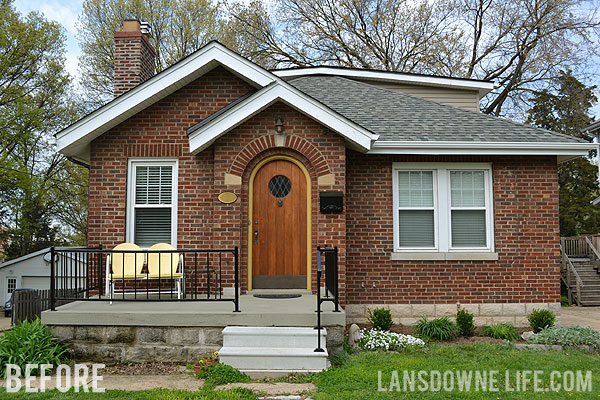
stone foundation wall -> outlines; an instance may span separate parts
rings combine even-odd
[[[424,317],[431,318],[436,318],[445,316],[454,317],[458,309],[457,304],[353,304],[345,306],[347,323],[366,323],[368,318],[368,309],[385,308],[391,311],[393,322],[397,324],[413,325],[420,319]],[[535,309],[546,309],[554,312],[559,322],[561,307],[560,303],[483,303],[479,304],[461,304],[460,307],[474,314],[474,323],[479,326],[497,323],[510,323],[517,327],[526,327],[530,325],[526,317]]]
[[[83,326],[49,325],[50,332],[62,343],[69,347],[71,358],[77,361],[112,362],[147,362],[151,361],[187,363],[196,362],[199,358],[210,355],[221,348],[223,343],[222,331],[224,327],[144,327],[122,326]],[[344,326],[328,326],[327,345],[329,351],[339,350],[343,344],[344,336]]]

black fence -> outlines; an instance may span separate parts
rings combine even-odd
[[[106,250],[101,247],[95,248],[51,248],[51,260],[50,309],[54,310],[58,302],[81,300],[90,301],[169,301],[233,301],[235,313],[239,311],[239,248],[218,250]],[[224,296],[225,287],[233,290],[230,296]]]

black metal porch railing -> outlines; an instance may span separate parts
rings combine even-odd
[[[321,341],[320,330],[322,329],[321,322],[321,305],[325,302],[330,302],[334,303],[334,312],[340,312],[339,307],[338,267],[338,247],[328,248],[317,247],[317,327],[316,325],[318,342],[315,352],[321,352],[325,351],[321,347]],[[325,268],[325,289],[324,298],[321,294],[321,282],[323,267]]]
[[[239,257],[238,246],[232,249],[176,250],[106,250],[101,247],[95,248],[71,248],[51,247],[50,308],[55,311],[57,301],[139,301],[232,301],[234,305],[234,312],[239,312]],[[227,296],[223,293],[225,288],[233,288],[233,293]]]

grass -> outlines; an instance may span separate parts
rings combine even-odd
[[[600,388],[600,356],[577,352],[562,353],[557,352],[521,351],[505,346],[486,344],[473,345],[453,346],[434,345],[428,352],[418,351],[403,353],[390,353],[362,352],[353,356],[341,367],[317,374],[313,379],[319,391],[314,395],[314,400],[341,399],[377,399],[400,398],[431,399],[441,398],[448,399],[488,399],[493,398],[528,399],[547,398],[551,399],[582,398],[598,399]],[[401,385],[404,370],[446,371],[465,370],[498,370],[502,379],[499,379],[500,393],[485,392],[432,392],[378,392],[378,371],[382,371],[382,387],[389,387],[391,376],[393,370],[398,370]],[[515,370],[541,370],[545,372],[542,376],[542,387],[548,386],[550,372],[554,370],[562,371],[571,370],[592,370],[592,393],[570,393],[558,392],[534,393],[532,383],[526,392],[504,392],[504,374],[506,370],[512,371],[513,378]]]
[[[600,359],[598,355],[575,351],[563,352],[519,351],[509,346],[488,344],[466,345],[433,345],[428,351],[416,350],[399,353],[365,352],[350,355],[339,367],[298,379],[298,381],[312,381],[318,388],[318,392],[310,394],[314,400],[345,399],[378,399],[399,398],[432,399],[442,398],[447,399],[536,399],[540,398],[557,399],[571,398],[578,399],[599,399],[600,387]],[[413,371],[430,371],[495,370],[499,371],[499,392],[479,391],[461,392],[457,390],[453,392],[378,392],[378,370],[382,375],[382,387],[388,387],[393,371],[398,371],[401,386],[404,370]],[[199,399],[214,399],[237,400],[255,399],[257,395],[247,390],[233,390],[221,392],[212,392],[208,387],[199,392],[156,390],[137,392],[111,391],[104,394],[66,393],[53,392],[42,394],[30,394],[24,393],[5,395],[0,389],[0,398],[44,400],[49,399],[65,400],[94,399],[140,399],[144,400]],[[542,370],[542,387],[549,386],[550,371],[585,370],[592,370],[592,392],[582,393],[555,392],[533,393],[533,382],[528,387],[526,392],[506,392],[504,384],[504,373],[508,370],[513,378],[517,370]],[[281,381],[288,381],[289,377]]]
[[[113,390],[102,393],[76,393],[72,391],[61,393],[57,391],[50,391],[43,393],[26,393],[22,391],[18,393],[5,394],[4,389],[0,389],[0,397],[4,399],[25,400],[25,399],[42,400],[80,400],[84,399],[113,400],[176,400],[180,399],[193,400],[254,400],[257,398],[256,394],[247,389],[238,389],[214,391],[210,388],[205,389],[195,392],[176,390],[158,389],[138,392],[118,391]]]

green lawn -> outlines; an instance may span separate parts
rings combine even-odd
[[[427,352],[419,351],[389,354],[370,352],[363,352],[350,356],[342,366],[302,379],[314,382],[319,390],[311,396],[316,400],[339,399],[381,399],[396,398],[429,399],[437,398],[452,399],[600,399],[600,356],[575,351],[566,352],[519,351],[505,346],[480,344],[472,346],[453,346],[433,345]],[[381,370],[381,387],[389,389],[394,370],[398,371],[399,387],[403,388],[404,371],[421,371],[439,370],[442,374],[446,371],[483,371],[498,370],[498,391],[493,392],[480,390],[475,392],[473,380],[471,392],[459,391],[456,380],[454,392],[417,391],[419,383],[416,383],[414,392],[378,391],[378,377]],[[213,392],[206,389],[198,393],[163,390],[156,390],[141,392],[130,392],[112,391],[97,395],[54,392],[36,395],[21,393],[12,395],[1,393],[0,397],[11,399],[44,399],[77,400],[86,398],[103,399],[155,399],[159,400],[178,399],[252,399],[256,397],[249,391],[240,390],[221,392]],[[541,388],[550,387],[550,371],[564,371],[591,370],[591,391],[585,392],[534,392],[533,375],[524,392],[507,391],[505,385],[505,371],[509,371],[510,386],[515,388],[516,370],[540,370]]]
[[[403,354],[388,354],[369,352],[362,352],[353,356],[341,367],[317,375],[312,379],[319,389],[314,399],[377,399],[392,398],[431,399],[435,398],[460,399],[528,399],[547,398],[554,399],[575,398],[600,399],[600,356],[576,352],[561,353],[557,352],[519,351],[505,346],[481,344],[473,346],[445,346],[435,345],[427,352],[420,351]],[[461,392],[455,379],[455,392],[416,392],[418,381],[413,392],[385,392],[378,391],[378,375],[381,370],[381,387],[389,389],[394,369],[398,372],[400,388],[403,389],[403,381],[404,371],[434,370],[445,371],[480,370],[499,370],[498,392],[482,391]],[[509,387],[516,387],[515,376],[516,370],[540,370],[545,372],[539,377],[543,380],[540,387],[549,387],[551,371],[584,370],[592,370],[592,391],[584,393],[573,393],[562,391],[541,393],[533,391],[533,383],[526,386],[527,392],[507,392],[504,383],[506,370],[510,372]]]
[[[23,392],[15,393],[4,393],[4,389],[0,391],[0,398],[5,399],[23,400],[27,399],[42,400],[81,400],[85,399],[112,400],[176,400],[182,399],[199,400],[255,400],[257,395],[248,390],[242,389],[238,389],[222,391],[214,391],[207,389],[197,392],[182,391],[176,390],[171,391],[166,389],[142,391],[138,392],[116,391],[107,391],[104,393],[76,393],[72,391],[65,393],[61,393],[55,390],[43,393],[27,393]]]

